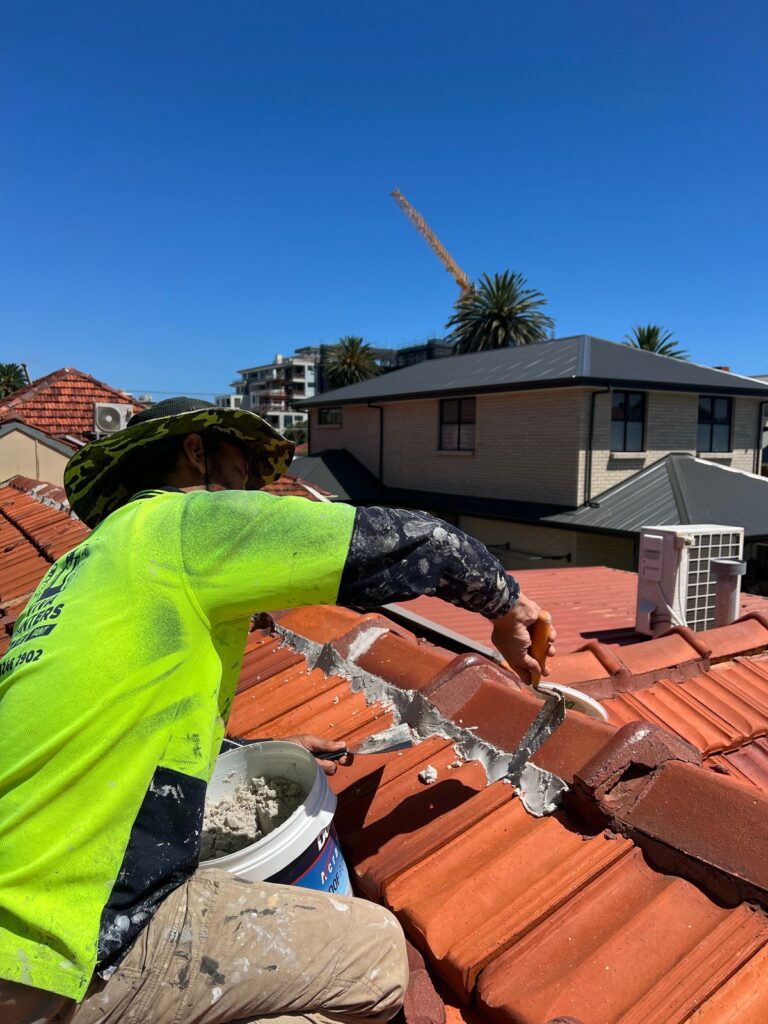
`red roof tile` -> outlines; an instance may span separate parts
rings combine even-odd
[[[598,1024],[683,1024],[693,1011],[715,995],[728,978],[768,941],[768,928],[764,916],[743,905],[730,910],[717,904],[688,882],[653,870],[638,849],[616,861],[601,875],[485,970],[478,985],[478,1001],[494,1021],[538,1024],[563,1015]]]
[[[737,750],[757,738],[768,735],[768,658],[741,658],[717,665],[709,671],[680,683],[662,681],[642,691],[620,694],[603,702],[612,724],[619,725],[640,719],[652,722],[684,738],[698,748],[704,756]]]
[[[716,770],[729,775],[733,778],[746,784],[756,786],[768,794],[768,739],[762,738],[745,745],[738,750],[724,755],[710,758],[708,764]]]
[[[502,782],[487,787],[480,766],[472,762],[451,769],[455,755],[448,741],[433,737],[406,753],[363,759],[331,780],[340,798],[337,816],[346,858],[362,891],[392,907],[432,968],[460,1001],[476,998],[481,1011],[498,1021],[540,1023],[564,1015],[605,1024],[685,1021],[693,1010],[705,1007],[736,970],[748,986],[754,982],[749,959],[768,942],[768,926],[764,914],[738,902],[729,909],[689,880],[652,866],[635,841],[596,834],[565,810],[541,821],[529,817]],[[680,848],[677,856],[721,870],[723,861],[744,843],[731,844],[731,822],[723,835],[715,828],[714,850],[704,814],[689,822],[685,804],[678,806],[679,773],[666,774],[664,791],[649,782],[640,822],[652,839],[661,828]],[[296,633],[320,635],[324,649],[349,649],[348,633],[362,631],[343,610],[329,609],[294,610],[279,621]],[[477,717],[484,735],[514,739],[525,727],[530,716],[521,717],[520,706],[530,707],[528,695],[510,689],[508,709],[499,705],[500,692]],[[359,670],[364,657],[382,673],[393,667],[401,679],[409,648],[420,659],[429,650],[404,636],[389,636],[385,659],[376,657],[383,633],[353,662]],[[708,793],[718,793],[719,777],[696,766],[682,765]],[[418,781],[418,771],[429,763],[438,769],[438,783],[427,788]],[[426,664],[419,662],[415,686],[423,693],[441,693],[424,679]],[[465,692],[453,715],[472,725],[466,711],[474,699]],[[755,884],[762,885],[762,868],[747,849],[742,860],[755,870]],[[584,752],[579,744],[560,755],[565,764]],[[326,679],[336,695],[346,680],[334,674]],[[756,1002],[733,982],[731,997]],[[747,829],[768,832],[768,821],[758,826],[744,818]],[[432,668],[445,676],[446,651]],[[484,697],[482,684],[475,678],[474,698]],[[287,686],[301,685],[301,676],[290,676]],[[497,669],[488,665],[490,688]]]
[[[262,489],[268,492],[280,496],[290,496],[307,498],[314,501],[331,500],[334,496],[329,492],[306,481],[301,477],[291,474],[286,474]]]
[[[57,438],[66,439],[70,436],[82,441],[93,438],[94,422],[94,403],[132,404],[135,412],[141,410],[143,406],[124,393],[78,370],[71,368],[63,368],[36,380],[32,384],[13,393],[0,401],[0,422],[12,419],[18,419]]]

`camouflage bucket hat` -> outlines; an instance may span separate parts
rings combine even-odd
[[[65,468],[64,485],[71,508],[82,521],[93,528],[131,496],[124,478],[127,459],[147,450],[155,441],[186,434],[214,432],[224,440],[242,447],[247,455],[249,472],[248,489],[258,489],[275,480],[285,472],[293,456],[295,445],[257,414],[239,409],[224,409],[210,403],[184,397],[165,400],[132,416],[125,429],[89,443],[73,455]]]

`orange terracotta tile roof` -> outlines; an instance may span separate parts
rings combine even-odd
[[[105,403],[133,404],[134,411],[140,411],[144,406],[135,402],[126,394],[74,368],[63,368],[38,379],[29,385],[0,400],[0,422],[14,419],[19,420],[60,439],[74,438],[82,442],[94,437],[94,403]]]
[[[415,988],[406,1007],[411,1020],[458,1023],[543,1024],[564,1018],[584,1024],[754,1024],[768,1019],[768,795],[745,778],[726,778],[722,761],[744,752],[744,766],[768,734],[768,658],[741,655],[753,650],[761,620],[749,619],[720,631],[709,646],[729,653],[714,667],[701,650],[695,654],[707,667],[606,702],[615,721],[605,725],[574,712],[533,758],[541,766],[562,776],[572,789],[556,815],[533,819],[502,780],[489,785],[480,762],[458,760],[451,742],[436,735],[399,754],[361,758],[330,780],[339,798],[337,825],[357,890],[393,909],[428,966],[414,969]],[[455,653],[429,643],[382,615],[320,606],[283,612],[250,635],[229,727],[231,735],[280,737],[306,730],[352,742],[391,724],[393,707],[366,696],[363,687],[372,680],[430,703],[441,715],[506,750],[515,750],[539,703],[517,686],[509,673],[475,652]],[[0,488],[0,606],[12,595],[18,608],[52,559],[83,538],[86,529],[62,509],[15,487]],[[699,750],[662,729],[624,722],[634,709],[628,698],[644,698],[643,715],[701,743]],[[689,638],[675,633],[646,643],[663,651],[657,661],[668,661]],[[417,776],[429,763],[438,770],[437,783],[426,787]],[[14,608],[0,628],[12,629]],[[701,752],[714,754],[702,768]]]
[[[677,626],[663,636],[650,639],[634,631],[636,573],[600,567],[514,571],[523,591],[550,611],[558,631],[557,655],[550,663],[550,680],[574,686],[603,700],[623,692],[642,689],[662,680],[680,681],[708,670],[711,666],[743,654],[768,652],[768,598],[742,594],[741,619],[728,626],[697,632]],[[434,598],[423,597],[389,606],[385,609],[399,621],[435,639],[443,636],[453,645],[465,643],[466,647],[493,655],[490,639],[491,625],[487,620]]]
[[[280,496],[290,496],[307,498],[316,501],[330,501],[334,496],[329,492],[306,481],[301,477],[291,474],[286,474],[262,489],[268,492]]]

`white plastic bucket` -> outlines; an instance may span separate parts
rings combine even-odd
[[[348,870],[338,842],[333,822],[337,801],[313,755],[297,744],[281,741],[270,741],[246,745],[219,755],[208,790],[208,797],[216,802],[231,794],[237,786],[249,783],[254,777],[283,778],[296,782],[307,795],[295,812],[282,824],[256,842],[236,852],[201,862],[201,866],[223,869],[242,879],[296,885],[344,895],[352,895]]]

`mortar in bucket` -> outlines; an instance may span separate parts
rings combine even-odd
[[[249,785],[254,778],[286,779],[296,783],[305,794],[303,801],[288,819],[255,842],[235,852],[201,862],[201,867],[217,867],[245,880],[296,885],[342,895],[352,895],[348,870],[336,836],[333,820],[337,802],[315,757],[298,744],[281,741],[266,741],[242,746],[219,755],[208,790],[208,801],[215,803],[232,796],[238,786]]]

